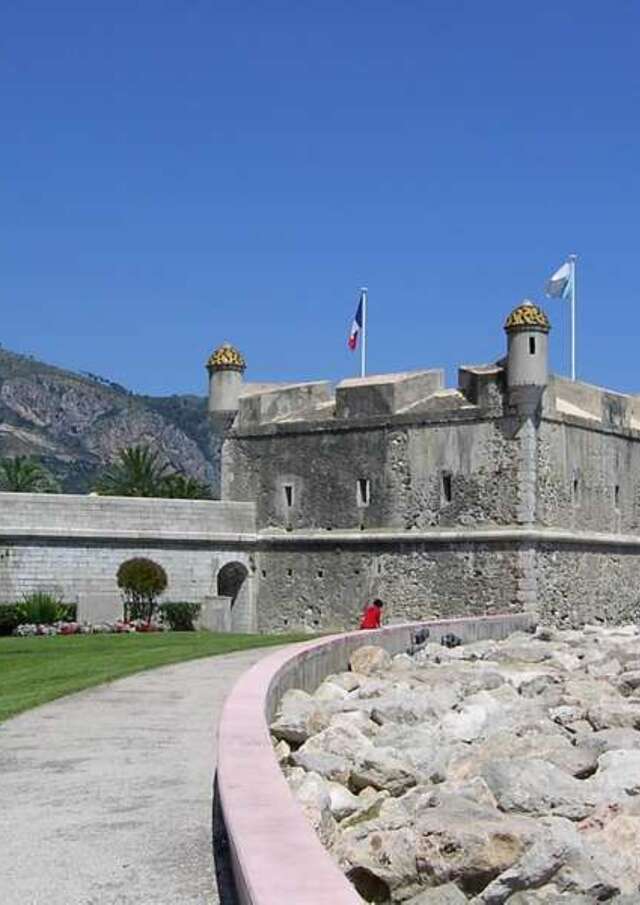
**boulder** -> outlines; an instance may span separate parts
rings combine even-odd
[[[325,780],[316,773],[307,773],[302,781],[296,785],[293,791],[295,796],[307,818],[313,826],[324,846],[331,846],[334,840],[336,829],[336,823],[332,815],[329,789]]]
[[[415,856],[420,878],[425,884],[436,885],[454,882],[465,892],[475,892],[485,886],[518,860],[526,848],[526,838],[532,829],[521,819],[506,816],[490,809],[459,799],[455,803],[451,802],[425,812],[418,817],[415,823],[417,838]]]
[[[552,815],[580,821],[594,809],[597,799],[592,790],[557,767],[543,760],[515,758],[507,760],[496,760],[483,765],[481,774],[497,800],[499,808],[505,812],[524,813],[540,817]]]
[[[392,662],[390,656],[383,648],[371,645],[364,645],[353,652],[349,660],[349,664],[352,671],[364,675],[370,675],[376,673],[386,672],[391,669]]]
[[[347,711],[342,711],[331,716],[328,728],[337,730],[354,728],[363,734],[368,738],[374,738],[379,732],[379,726],[371,720],[365,711],[359,710],[351,710]]]
[[[612,728],[582,733],[577,736],[576,742],[582,749],[589,748],[598,756],[610,750],[622,749],[631,750],[640,750],[640,732],[634,729]]]
[[[586,783],[596,799],[608,803],[625,803],[627,799],[640,796],[640,750],[613,750],[602,754],[598,760],[598,770]],[[640,837],[637,843],[640,850]]]
[[[352,692],[359,688],[361,684],[365,681],[365,677],[355,672],[344,672],[342,673],[331,675],[331,681],[348,692]]]
[[[387,790],[392,795],[399,795],[412,786],[416,785],[418,780],[417,776],[411,765],[396,749],[375,747],[371,746],[361,754],[351,772],[351,784],[354,789],[362,789],[369,786],[379,790]]]
[[[363,809],[367,804],[354,795],[342,784],[334,782],[329,782],[328,787],[330,799],[330,805],[331,813],[338,822],[354,813]]]
[[[616,679],[615,684],[619,691],[625,696],[630,695],[639,689],[640,689],[640,670],[622,672]]]
[[[561,866],[568,860],[570,856],[581,850],[582,843],[575,826],[568,821],[560,818],[546,818],[540,822],[541,834],[517,861],[490,883],[475,900],[480,905],[503,905],[516,892],[532,888],[538,888],[548,883]]]
[[[298,749],[302,753],[310,752],[322,754],[332,754],[353,763],[360,757],[363,752],[372,747],[372,741],[355,725],[351,725],[347,722],[331,725],[311,737]]]
[[[471,747],[465,746],[454,753],[448,764],[448,774],[450,778],[460,780],[475,775],[483,765],[495,760],[510,758],[530,758],[544,760],[573,776],[582,778],[594,772],[597,766],[597,752],[591,748],[573,745],[567,736],[558,732],[552,734],[531,732],[518,736],[506,731],[500,731]]]
[[[404,905],[467,905],[468,899],[454,883],[448,883],[440,886],[427,889],[410,899],[405,901]]]
[[[294,765],[303,769],[308,772],[314,772],[326,779],[347,786],[351,772],[351,764],[347,759],[327,752],[305,750],[302,748],[291,755],[291,761]]]
[[[303,743],[311,736],[326,727],[329,722],[329,715],[326,709],[310,695],[301,690],[295,689],[286,692],[281,700],[277,715],[270,728],[274,738],[296,745]]]
[[[340,704],[350,695],[347,691],[337,683],[333,682],[331,678],[324,680],[316,690],[313,695],[314,699],[330,709],[333,704]]]
[[[373,821],[358,823],[343,830],[333,850],[340,867],[366,902],[387,902],[397,890],[407,890],[411,895],[419,888],[415,851],[416,840],[414,831],[408,826],[392,830],[381,828]]]
[[[604,729],[619,728],[640,729],[640,705],[621,700],[618,702],[614,701],[603,704],[595,704],[588,709],[587,719],[596,731]]]
[[[640,901],[640,816],[633,816],[618,812],[601,830],[587,834],[591,845],[601,853],[607,854],[618,879],[623,893],[636,893],[636,902]]]
[[[587,664],[587,671],[589,675],[595,678],[611,678],[616,676],[622,671],[622,667],[618,659],[606,657]]]

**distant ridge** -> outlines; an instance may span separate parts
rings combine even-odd
[[[93,373],[78,373],[40,361],[31,356],[0,348],[0,456],[29,455],[38,459],[59,479],[65,492],[89,492],[97,475],[124,447],[145,443],[157,450],[171,466],[210,484],[216,497],[219,489],[219,440],[212,432],[208,419],[206,398],[191,395],[162,397],[141,396],[133,393],[122,385]]]

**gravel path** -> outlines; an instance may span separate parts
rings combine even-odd
[[[236,677],[273,649],[260,649],[188,662],[143,673],[53,702],[0,724],[0,899],[4,905],[214,905],[218,904],[211,857],[211,790],[215,751],[215,730],[223,702]]]

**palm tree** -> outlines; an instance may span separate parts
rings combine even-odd
[[[175,472],[166,476],[163,482],[163,491],[162,495],[168,498],[185,499],[211,499],[212,496],[210,487],[205,483],[179,472]]]
[[[60,491],[59,484],[43,466],[29,457],[18,455],[14,457],[6,457],[0,460],[0,490],[12,492],[35,492],[52,493]]]
[[[96,489],[99,494],[118,496],[153,497],[163,496],[163,483],[168,476],[169,468],[168,464],[160,464],[158,460],[158,453],[143,445],[124,449],[119,452],[119,460],[113,464],[100,476],[96,484]]]

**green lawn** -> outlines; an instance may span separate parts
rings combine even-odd
[[[0,637],[0,722],[16,714],[65,695],[137,672],[186,660],[308,639],[309,636],[222,634],[206,632],[36,637],[26,638]]]

